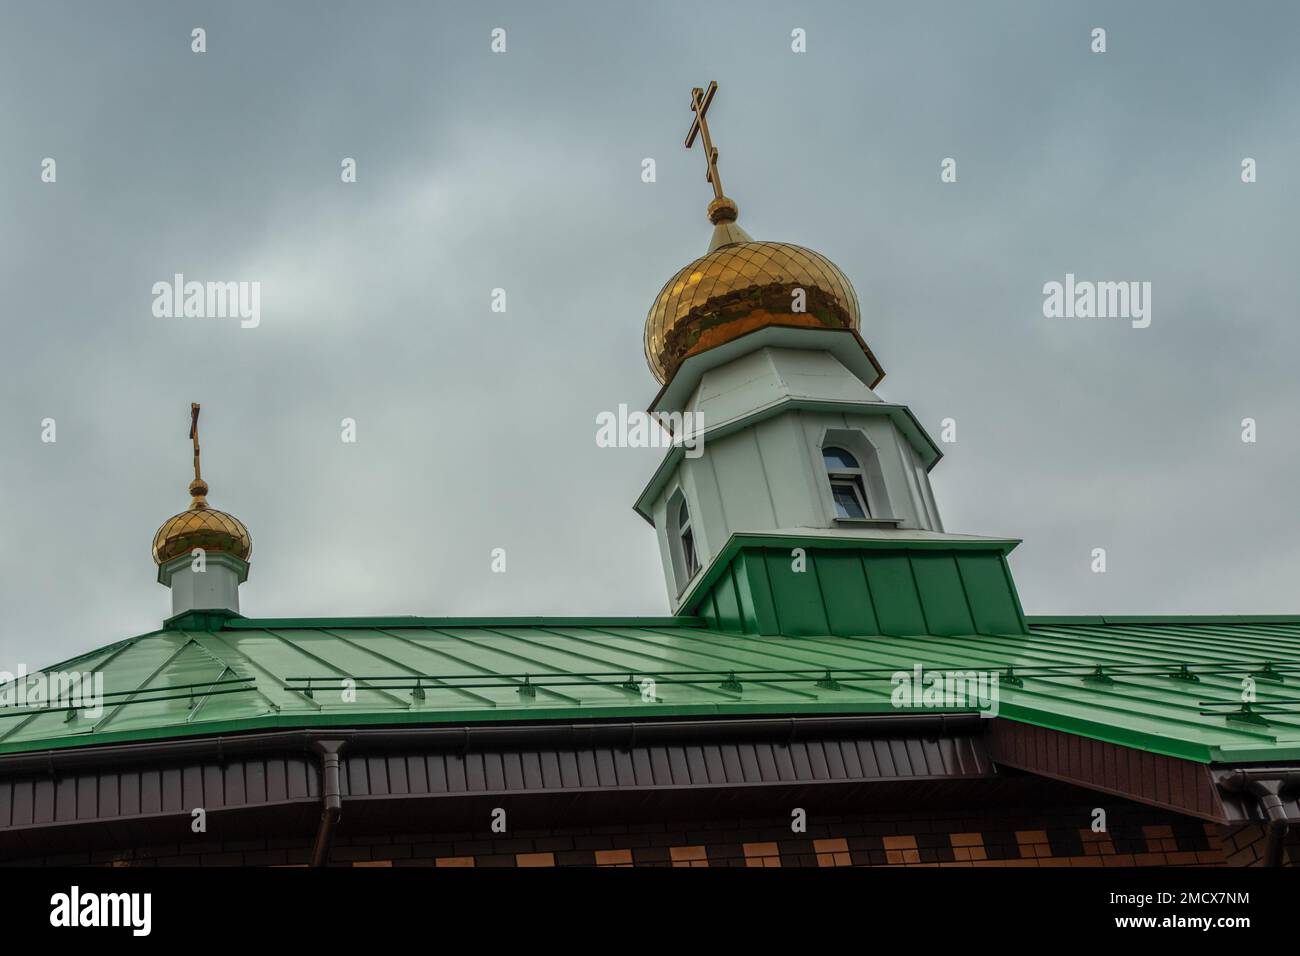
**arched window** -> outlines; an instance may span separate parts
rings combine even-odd
[[[864,472],[857,459],[845,449],[837,446],[825,446],[823,450],[824,461],[830,484],[837,517],[848,519],[863,519],[871,516],[865,491]]]
[[[691,580],[699,569],[699,563],[694,542],[694,535],[691,527],[689,511],[684,497],[681,501],[678,516],[678,533],[686,581]]]

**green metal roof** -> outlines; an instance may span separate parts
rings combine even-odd
[[[250,730],[325,726],[700,716],[899,713],[890,703],[891,674],[913,668],[1010,670],[1023,686],[1001,682],[1000,717],[1201,762],[1300,759],[1300,705],[1300,648],[1300,617],[1218,618],[1029,618],[1029,633],[1004,635],[767,637],[711,631],[698,618],[655,619],[237,619],[210,622],[207,630],[169,628],[123,641],[51,667],[50,671],[96,671],[104,674],[105,709],[96,717],[40,706],[0,707],[0,753]],[[1246,720],[1226,715],[1240,709],[1242,679],[1256,674],[1259,702]],[[340,688],[344,676],[356,679],[355,701],[345,701]],[[657,700],[643,703],[640,681],[653,678]]]

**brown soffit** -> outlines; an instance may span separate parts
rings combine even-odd
[[[992,720],[990,751],[997,764],[1215,822],[1229,822],[1232,818],[1215,783],[1211,766],[999,718]]]
[[[314,734],[291,732],[129,745],[0,757],[0,835],[52,827],[185,816],[196,806],[216,813],[320,801],[320,758],[310,752],[318,737],[346,743],[340,767],[342,801],[370,798],[452,799],[491,795],[533,796],[697,790],[740,792],[757,787],[966,782],[987,781],[996,776],[979,717],[948,716],[941,718],[821,718],[500,727],[362,730]]]

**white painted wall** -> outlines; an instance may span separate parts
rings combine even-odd
[[[162,565],[159,570],[159,582],[171,588],[172,616],[195,610],[225,610],[239,613],[239,585],[247,578],[248,564],[232,556],[218,553],[210,553],[206,555],[204,571],[195,571],[191,555],[182,555]]]
[[[690,582],[682,581],[668,504],[680,489],[689,507],[700,566],[706,568],[734,533],[863,528],[862,524],[837,520],[821,452],[824,443],[846,446],[864,465],[875,459],[867,485],[873,519],[898,519],[888,527],[943,531],[922,458],[874,393],[833,355],[823,351],[763,347],[703,373],[686,407],[701,415],[705,430],[701,457],[680,459],[657,495],[651,512],[659,540],[672,605]],[[833,411],[785,406],[802,402],[836,402]]]

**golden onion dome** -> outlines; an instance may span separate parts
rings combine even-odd
[[[206,498],[210,487],[201,477],[198,432],[200,405],[192,402],[189,436],[193,443],[194,480],[188,485],[192,499],[189,509],[168,519],[156,532],[153,542],[153,557],[158,565],[199,548],[210,553],[225,553],[246,562],[251,554],[251,537],[245,525],[236,518],[226,513],[209,507]]]
[[[715,215],[711,207],[710,216],[717,226],[712,247],[706,254],[683,268],[664,285],[648,315],[645,328],[645,350],[648,363],[659,382],[666,383],[685,359],[766,326],[859,330],[858,301],[850,281],[835,264],[815,251],[792,244],[753,240],[730,219]],[[804,290],[803,311],[794,311],[795,289]]]
[[[786,243],[754,241],[737,223],[739,207],[723,190],[718,164],[719,153],[711,138],[707,114],[719,86],[715,80],[706,88],[692,88],[691,109],[694,118],[684,145],[688,149],[699,140],[707,165],[707,178],[715,195],[706,212],[715,229],[707,253],[682,269],[664,285],[647,317],[644,342],[647,360],[658,381],[666,385],[686,359],[768,326],[849,331],[874,368],[877,383],[884,373],[859,334],[859,306],[850,281],[829,259],[809,249]]]
[[[201,479],[196,479],[189,486],[192,501],[189,509],[170,518],[157,530],[153,542],[153,554],[155,562],[160,565],[173,558],[191,553],[196,547],[208,552],[226,553],[247,562],[251,554],[251,537],[245,525],[232,515],[209,507],[206,498],[209,486]]]
[[[170,518],[157,530],[153,542],[153,554],[155,562],[160,565],[176,557],[189,554],[197,547],[208,553],[226,553],[247,562],[251,554],[251,537],[245,525],[232,515],[209,507],[206,498],[209,486],[201,479],[196,479],[188,487],[193,498],[189,509]]]

